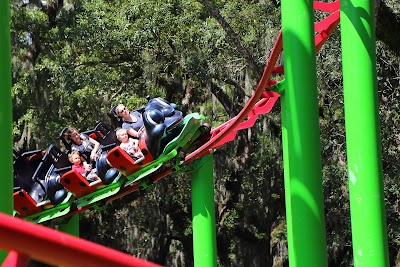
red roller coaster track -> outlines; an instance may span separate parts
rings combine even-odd
[[[10,251],[2,266],[25,266],[31,257],[52,264],[60,264],[64,266],[146,266],[153,267],[158,265],[135,258],[131,256],[66,234],[5,215],[0,214],[0,248]],[[282,36],[280,32],[269,58],[259,83],[252,96],[238,115],[211,131],[211,138],[203,145],[195,151],[185,157],[185,165],[195,160],[211,153],[217,148],[234,139],[238,131],[244,129],[252,127],[259,115],[270,112],[273,106],[279,97],[278,93],[270,90],[271,86],[278,83],[270,78],[273,73],[283,73],[283,66],[275,66],[283,49]],[[326,18],[314,24],[316,52],[317,53],[338,24],[340,17],[339,9],[340,5],[339,0],[331,3],[314,2],[314,9],[330,13]],[[110,202],[133,192],[139,189],[140,181],[124,188],[117,194],[108,198],[105,202]],[[151,182],[155,182],[172,173],[173,169],[167,169],[150,177]],[[64,217],[71,216],[91,207],[85,206],[72,211]]]
[[[228,142],[233,140],[239,130],[249,128],[253,126],[258,116],[270,112],[273,106],[279,97],[279,94],[268,89],[277,82],[269,78],[274,73],[283,73],[283,66],[275,66],[280,55],[283,50],[282,33],[280,32],[271,53],[259,83],[252,96],[238,115],[211,131],[211,139],[195,151],[185,157],[185,163],[188,164],[194,160],[211,153],[217,148]],[[339,7],[341,6],[339,1],[329,3],[319,2],[314,2],[314,9],[332,13],[324,19],[314,24],[314,28],[316,33],[315,38],[316,51],[318,52],[339,23],[340,17]],[[121,190],[118,194],[109,198],[108,202],[131,193],[139,189],[139,182]],[[167,169],[162,172],[154,175],[150,178],[153,182],[157,181],[167,176],[172,173],[172,169]]]
[[[158,265],[100,245],[39,225],[27,222],[20,219],[16,219],[0,213],[0,248],[13,252],[6,259],[2,265],[3,267],[20,266],[25,266],[29,259],[28,255],[32,255],[34,259],[51,264],[67,267],[83,266],[87,267],[91,266],[96,267],[102,266],[125,267],[157,267]]]

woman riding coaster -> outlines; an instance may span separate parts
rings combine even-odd
[[[95,162],[98,157],[99,147],[100,147],[100,143],[95,140],[87,135],[79,132],[75,127],[70,127],[65,131],[64,136],[65,140],[69,140],[71,143],[71,151],[76,150],[80,152],[85,158],[88,162]]]
[[[128,110],[126,106],[122,104],[118,104],[116,108],[115,109],[115,114],[122,119],[122,125],[121,127],[126,130],[131,137],[134,137],[139,138],[139,134],[138,131],[142,128],[143,124],[143,120],[142,115],[139,111],[135,110],[131,112]]]

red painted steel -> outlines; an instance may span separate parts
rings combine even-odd
[[[213,149],[220,147],[226,143],[234,140],[236,135],[239,130],[250,128],[254,125],[259,115],[267,113],[271,111],[275,103],[279,97],[278,93],[270,91],[266,91],[268,92],[263,92],[262,99],[256,103],[256,104],[251,110],[248,114],[248,117],[243,121],[234,129],[229,132],[220,142],[213,145]],[[218,127],[214,129],[212,135],[216,135],[225,127],[229,127],[229,124],[225,125],[225,123],[222,127]]]
[[[30,257],[27,255],[14,251],[10,251],[6,258],[3,262],[2,267],[26,267],[28,264],[30,260]]]
[[[322,24],[321,31],[315,37],[316,48],[316,52],[318,52],[326,41],[329,36],[334,30],[339,23],[340,21],[340,12],[336,11],[323,20],[324,23]]]
[[[314,4],[314,9],[317,10],[328,12],[334,12],[340,9],[340,2],[339,0],[337,1],[328,3],[324,2],[315,1]]]
[[[208,142],[192,153],[185,158],[185,162],[189,163],[193,160],[211,153],[213,148],[219,143],[232,131],[243,121],[244,121],[252,109],[259,100],[263,93],[269,86],[268,82],[271,75],[274,69],[275,64],[277,61],[281,52],[283,49],[282,36],[281,31],[271,53],[267,64],[264,70],[263,74],[259,83],[257,87],[252,96],[246,105],[236,117],[230,120],[229,126],[221,130],[215,137],[211,138]]]
[[[5,250],[14,251],[18,251],[24,255],[28,255],[32,258],[49,264],[67,267],[85,266],[86,267],[111,267],[159,267],[160,265],[155,264],[109,248],[48,228],[40,225],[36,225],[32,223],[0,213],[0,248]],[[12,253],[11,257],[14,257]]]

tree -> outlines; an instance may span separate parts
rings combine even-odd
[[[132,109],[144,105],[146,95],[160,96],[178,104],[185,113],[200,112],[214,128],[239,113],[256,86],[264,66],[280,29],[280,1],[200,1],[172,0],[162,1],[112,0],[12,1],[13,106],[15,149],[22,151],[39,148],[44,150],[50,143],[57,143],[58,135],[64,127],[73,125],[82,130],[92,129],[98,121],[107,121],[107,112],[116,103],[123,103]],[[261,118],[252,129],[240,132],[236,140],[218,150],[215,156],[216,211],[219,265],[224,266],[288,266],[287,258],[281,141],[280,111],[278,103],[272,113]],[[126,252],[169,266],[191,266],[192,260],[190,185],[188,175],[175,174],[157,183],[156,189],[133,194],[113,203],[106,210],[85,212],[81,221],[84,237]],[[320,51],[317,60],[320,120],[329,263],[333,266],[350,266],[352,259],[348,198],[339,31],[336,31]],[[399,265],[398,214],[399,178],[398,157],[399,138],[398,124],[399,58],[396,33],[400,6],[396,1],[377,1],[377,56],[379,87],[380,92],[384,173],[388,215],[391,265]]]

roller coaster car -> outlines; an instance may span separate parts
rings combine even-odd
[[[26,152],[20,155],[15,152],[13,153],[14,159],[13,165],[14,169],[14,192],[20,191],[22,188],[26,191],[30,190],[32,186],[32,180],[27,178],[33,177],[32,176],[39,165],[42,159],[45,154],[45,151],[39,150],[32,151]]]
[[[99,122],[93,131],[88,132],[90,137],[100,142],[99,157],[96,162],[97,175],[100,177],[101,181],[88,182],[78,171],[70,169],[60,177],[60,183],[78,199],[77,203],[77,207],[86,206],[105,198],[118,192],[124,181],[121,176],[121,174],[107,164],[105,157],[110,149],[116,146],[118,141],[116,137],[115,130],[110,126],[103,122]],[[63,140],[63,131],[60,136],[60,138],[63,142],[67,142],[67,140]]]
[[[176,109],[176,105],[172,104],[161,98],[150,99],[146,107],[134,111],[133,113],[138,119],[137,129],[140,133],[139,146],[146,158],[138,164],[134,164],[132,158],[118,146],[119,142],[116,137],[116,132],[112,127],[104,123],[99,123],[94,130],[84,132],[101,143],[100,155],[96,162],[97,174],[102,180],[90,183],[79,173],[72,169],[72,165],[68,159],[68,154],[71,148],[71,143],[65,139],[63,134],[67,128],[61,132],[60,137],[66,148],[64,152],[52,144],[45,153],[39,150],[25,153],[18,157],[14,152],[14,178],[15,182],[14,193],[14,210],[20,217],[33,222],[39,223],[68,214],[71,209],[86,206],[95,206],[101,200],[117,193],[121,188],[146,176],[155,171],[168,161],[173,159],[177,165],[182,158],[176,156],[181,155],[193,145],[198,143],[205,133],[209,133],[210,128],[200,124],[200,120],[205,117],[196,113],[188,115],[183,118],[182,113]],[[115,113],[115,106],[112,111]]]
[[[14,196],[14,210],[23,217],[36,213],[42,210],[42,206],[49,203],[41,203],[44,199],[45,192],[43,188],[39,184],[32,180],[32,178],[42,159],[45,154],[40,150],[26,152],[21,155],[16,155],[14,152]],[[43,205],[38,205],[39,202]]]
[[[161,167],[163,163],[175,157],[182,152],[182,148],[186,148],[203,134],[210,130],[202,126],[199,121],[205,117],[196,113],[183,117],[182,112],[176,109],[176,105],[167,101],[162,98],[155,98],[151,99],[148,97],[148,103],[146,107],[135,111],[136,112],[143,112],[140,117],[131,112],[131,115],[136,116],[138,120],[138,125],[143,124],[142,130],[134,129],[142,133],[139,138],[139,147],[146,158],[138,164],[134,164],[134,160],[123,150],[119,147],[115,147],[108,153],[106,158],[109,164],[127,177],[130,182],[134,182],[155,171]],[[118,120],[115,110],[116,106],[111,109],[109,116]],[[121,125],[121,120],[119,124],[115,123],[113,125]]]
[[[14,152],[14,211],[21,217],[38,223],[64,215],[68,213],[74,201],[77,207],[97,201],[117,192],[121,184],[115,183],[106,189],[102,181],[95,181],[90,183],[79,173],[75,170],[72,170],[72,165],[68,159],[68,154],[72,144],[63,138],[66,128],[60,133],[60,138],[64,144],[67,150],[63,152],[52,144],[44,153],[40,150],[25,153],[18,157]],[[115,146],[117,141],[114,130],[108,125],[104,123],[99,123],[94,130],[83,132],[100,142],[103,155],[100,158],[107,156],[107,150]],[[114,175],[114,180],[121,175],[117,172],[108,171]],[[105,174],[98,174],[103,179],[111,179]]]
[[[69,207],[73,200],[70,193],[61,186],[52,188],[51,182],[49,183],[49,176],[54,174],[55,169],[54,164],[54,157],[59,157],[60,152],[55,146],[51,145],[44,155],[41,157],[39,152],[33,155],[26,156],[26,153],[23,154],[14,161],[14,184],[18,187],[15,187],[13,196],[14,198],[14,210],[19,216],[31,221],[38,222],[42,222],[68,213]],[[29,154],[33,152],[27,152]]]
[[[176,104],[169,102],[161,97],[151,98],[147,95],[148,102],[146,106],[132,111],[129,113],[137,119],[136,123],[132,125],[134,130],[142,134],[139,139],[140,144],[139,146],[144,154],[153,157],[148,159],[143,163],[149,162],[158,157],[161,149],[179,133],[182,129],[182,125],[183,117],[182,112],[176,109],[177,108]],[[116,112],[117,105],[115,105],[108,114],[116,128],[122,127],[123,122]]]

